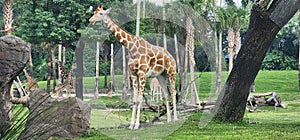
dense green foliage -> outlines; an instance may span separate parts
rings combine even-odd
[[[63,46],[69,48],[76,47],[79,39],[83,37],[93,40],[86,43],[90,48],[95,48],[96,40],[107,40],[101,45],[103,48],[100,57],[100,75],[103,75],[104,63],[104,56],[105,52],[109,52],[111,43],[115,44],[116,48],[114,54],[118,54],[120,45],[116,39],[111,35],[104,38],[101,36],[97,36],[98,28],[105,28],[101,22],[95,26],[90,26],[87,19],[93,14],[90,10],[90,5],[94,8],[100,4],[98,0],[78,1],[66,1],[56,0],[50,1],[48,0],[38,1],[16,0],[13,5],[14,13],[14,25],[18,28],[12,33],[20,37],[32,44],[32,49],[34,68],[34,77],[44,81],[47,70],[47,51],[46,44],[52,44],[51,47],[55,47],[59,44],[63,44]],[[298,56],[297,27],[300,24],[295,16],[280,33],[273,42],[272,46],[263,63],[262,69],[267,70],[274,70],[297,69],[296,61]],[[184,28],[171,22],[163,22],[159,19],[154,19],[147,17],[147,15],[151,15],[162,16],[162,8],[150,3],[146,3],[146,8],[151,8],[152,10],[146,9],[146,13],[146,17],[142,17],[141,22],[140,35],[152,43],[157,43],[155,38],[159,38],[159,45],[163,46],[162,35],[162,27],[166,28],[166,34],[170,39],[167,40],[168,46],[174,46],[173,35],[176,34],[179,42],[184,46],[186,34]],[[136,6],[127,1],[113,0],[115,1],[100,1],[104,6],[112,9],[111,15],[116,22],[121,22],[122,27],[133,34],[135,34],[135,22]],[[200,1],[190,0],[179,0],[178,2],[185,4],[192,8],[212,24],[215,20],[211,13],[217,10],[213,0],[204,0]],[[204,70],[209,64],[207,54],[203,48],[201,42],[196,42],[195,53],[196,66],[198,71]],[[85,64],[85,76],[90,76],[94,75],[94,51],[87,50],[85,55],[88,63]],[[226,26],[222,25],[225,21],[219,21],[217,30],[223,29],[223,47],[225,56],[227,52]],[[73,62],[74,51],[67,48],[67,70]],[[166,14],[175,16],[177,11],[171,7],[177,4],[166,4]],[[246,28],[245,25],[243,30],[241,30],[242,40]],[[245,8],[248,4],[246,0],[243,0],[242,3]],[[186,17],[177,17],[179,21],[184,21]],[[233,5],[232,1],[228,0],[226,5]],[[126,22],[118,19],[130,19]],[[110,66],[108,62],[106,69],[108,70]],[[223,12],[228,14],[229,10],[225,11]],[[111,56],[107,55],[109,61]],[[113,8],[117,6],[123,8]],[[0,24],[2,29],[4,24]],[[219,20],[223,19],[220,15]],[[175,52],[172,49],[168,51]],[[121,69],[116,72],[119,73]],[[234,12],[238,14],[240,12]]]

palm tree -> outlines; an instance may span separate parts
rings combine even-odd
[[[226,14],[224,14],[226,21],[226,25],[228,28],[228,38],[227,36],[228,44],[229,62],[229,74],[231,71],[233,66],[234,52],[234,47],[236,47],[235,55],[237,55],[241,45],[240,29],[245,26],[248,22],[248,20],[247,15],[248,15],[246,10],[242,8],[238,8],[234,6],[229,6],[225,9],[224,13]]]
[[[5,27],[4,31],[6,35],[11,35],[12,31],[13,15],[13,8],[12,10],[13,3],[12,5],[12,0],[5,0],[3,11],[4,15]]]
[[[234,30],[236,14],[236,7],[232,6],[228,6],[226,9],[225,13],[226,21],[228,29],[228,37],[227,35],[228,45],[229,61],[229,71],[228,69],[229,73],[230,73],[233,67],[234,48],[234,40],[235,42],[234,34]]]
[[[216,10],[216,23],[215,27],[216,41],[216,93],[219,93],[221,89],[221,85],[222,69],[222,53],[223,55],[222,48],[222,38],[223,30],[227,28],[226,25],[225,12],[221,7],[217,9]],[[217,44],[217,39],[219,39],[218,42]]]
[[[198,97],[197,90],[195,85],[194,68],[195,64],[194,53],[194,28],[193,24],[192,19],[188,16],[186,20],[186,25],[187,35],[186,42],[186,46],[189,50],[190,64],[190,77],[191,83],[190,82],[191,91],[191,104],[196,105],[196,104],[198,101]]]

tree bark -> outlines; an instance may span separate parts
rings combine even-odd
[[[300,93],[300,36],[298,36],[298,52],[299,50],[298,55],[298,90]],[[298,19],[300,22],[300,12],[298,12]],[[299,34],[300,30],[298,27],[298,32]]]
[[[81,41],[79,41],[78,46],[75,51],[76,63],[76,78],[75,89],[76,97],[81,98],[79,99],[83,100],[83,57],[84,43]]]
[[[299,53],[298,56],[299,54],[298,59],[298,90],[300,93],[300,37],[298,37],[298,45]]]
[[[292,17],[300,7],[300,0],[273,0],[271,6],[267,10],[264,5],[253,4],[252,11],[250,18],[250,22],[243,45],[235,62],[234,66],[218,99],[217,103],[218,103],[215,109],[216,113],[214,117],[215,119],[226,122],[235,122],[242,121],[245,111],[247,98],[249,94],[249,89],[255,78],[261,66],[263,60],[269,47],[276,35],[279,31]]]

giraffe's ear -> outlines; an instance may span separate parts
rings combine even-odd
[[[108,14],[110,12],[111,8],[110,8],[106,10],[106,14]]]
[[[109,14],[109,13],[111,9],[110,7],[109,9],[105,10],[105,13],[106,15]]]

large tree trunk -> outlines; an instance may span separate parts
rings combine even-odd
[[[298,56],[299,54],[298,61],[298,90],[300,93],[300,35],[298,38],[298,45],[299,53]],[[300,21],[300,18],[299,19]]]
[[[246,34],[245,40],[237,58],[234,64],[234,66],[218,99],[216,109],[215,119],[227,122],[233,122],[242,121],[244,115],[246,104],[247,98],[249,94],[249,89],[255,78],[261,66],[263,60],[265,56],[268,49],[276,35],[279,31],[293,16],[300,6],[300,0],[273,0],[268,10],[265,9],[266,5],[253,4],[249,27]]]
[[[76,97],[81,98],[79,99],[83,100],[83,57],[84,43],[81,41],[79,41],[78,46],[75,51],[76,63],[76,78],[75,89]]]
[[[300,36],[298,36],[298,50],[299,48],[298,52],[299,50],[298,59],[298,90],[300,93]],[[298,19],[300,22],[300,12],[298,12]],[[299,34],[300,30],[298,27],[298,32]]]
[[[13,81],[17,76],[20,72],[21,73],[29,59],[29,53],[30,47],[26,46],[26,43],[22,40],[21,39],[14,36],[5,36],[0,38],[0,51],[1,49],[0,56],[0,139],[1,139],[6,136],[5,135],[5,131],[9,130],[11,126],[13,123],[13,116],[11,99],[10,92],[11,86]]]

